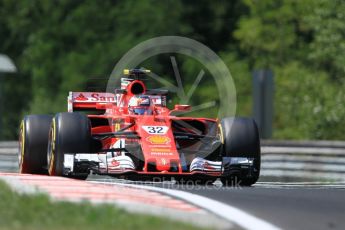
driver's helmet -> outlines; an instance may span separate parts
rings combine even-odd
[[[150,107],[150,100],[149,96],[145,95],[134,95],[129,101],[128,106],[128,110],[130,114],[140,115],[147,114],[151,114]]]

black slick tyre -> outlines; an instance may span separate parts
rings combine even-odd
[[[18,154],[19,164],[19,173],[40,174],[47,174],[47,161],[46,154],[48,143],[48,137],[50,125],[52,119],[52,115],[29,115],[25,116],[20,125],[19,136],[19,150]]]
[[[64,153],[89,153],[91,148],[91,126],[88,118],[86,115],[78,113],[58,113],[53,119],[51,125],[49,133],[48,149],[47,153],[48,169],[49,175],[54,176],[65,176],[64,167]],[[77,175],[73,178],[80,179],[86,179],[87,174],[85,175]]]
[[[258,179],[260,174],[261,154],[260,147],[260,139],[258,129],[256,124],[253,119],[249,118],[235,117],[237,118],[226,118],[222,119],[221,124],[221,131],[223,143],[223,147],[224,157],[240,157],[249,158],[253,159],[253,169],[248,176],[234,175],[229,176],[220,178],[223,184],[233,184],[233,180],[237,180],[240,185],[245,186],[250,186],[255,183]]]

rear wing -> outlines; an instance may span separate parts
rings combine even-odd
[[[116,105],[116,101],[115,94],[111,93],[103,92],[69,92],[68,101],[68,112],[78,111],[85,110],[97,110],[97,103],[115,103]]]

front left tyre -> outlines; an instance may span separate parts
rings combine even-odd
[[[47,161],[46,154],[48,143],[48,136],[50,125],[52,119],[52,115],[29,115],[25,116],[20,125],[19,136],[19,151],[18,155],[19,161],[19,173],[38,174],[47,174]]]
[[[223,141],[224,157],[244,158],[253,159],[253,165],[249,170],[249,174],[245,175],[241,175],[244,170],[239,166],[232,168],[224,167],[224,171],[228,174],[220,178],[224,186],[225,185],[232,185],[235,183],[244,186],[250,186],[256,183],[259,178],[261,161],[260,140],[258,128],[255,121],[251,118],[237,117],[231,117],[222,119],[220,128],[222,136]]]
[[[53,176],[69,176],[78,179],[86,179],[89,172],[75,173],[71,175],[66,175],[64,167],[64,154],[69,153],[73,154],[80,153],[87,153],[91,152],[91,127],[90,122],[87,116],[83,114],[77,113],[58,113],[52,120],[50,129],[49,133],[48,146],[47,156],[48,166],[48,171],[49,175]]]

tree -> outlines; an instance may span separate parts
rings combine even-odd
[[[343,1],[310,1],[282,0],[255,1],[245,0],[250,12],[239,20],[239,28],[234,33],[240,44],[244,59],[248,61],[250,68],[269,68],[274,70],[276,78],[275,113],[274,125],[276,138],[320,139],[324,138],[335,139],[345,138],[344,134],[339,127],[344,127],[345,122],[340,118],[344,116],[344,111],[340,105],[341,101],[344,101],[344,80],[339,80],[344,74],[344,35],[345,21],[342,13],[345,5]]]

